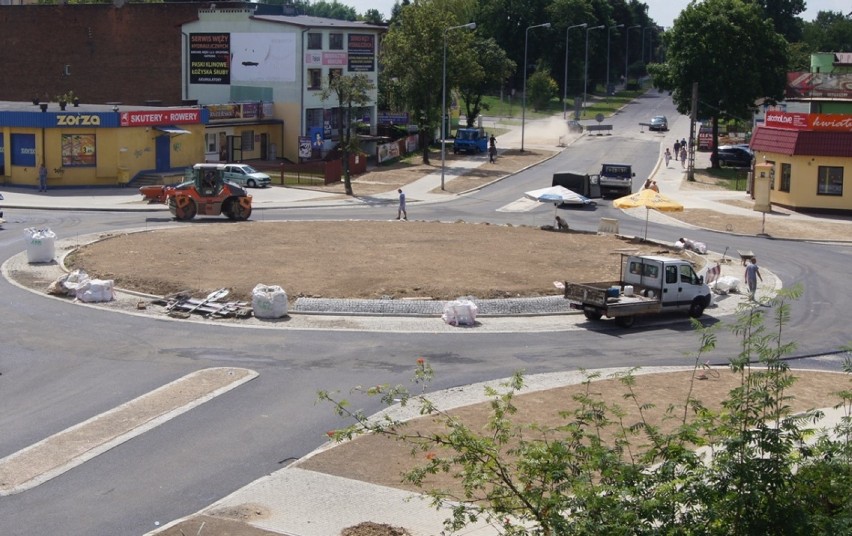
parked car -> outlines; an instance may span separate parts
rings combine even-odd
[[[745,167],[750,167],[753,159],[753,154],[750,149],[740,146],[720,146],[718,149],[718,160],[720,166]]]
[[[271,178],[266,174],[258,171],[250,165],[244,164],[226,164],[224,168],[224,179],[235,183],[242,186],[256,188],[254,187],[265,188],[271,184]]]
[[[668,127],[667,118],[664,116],[656,116],[651,119],[649,129],[653,131],[667,131]]]

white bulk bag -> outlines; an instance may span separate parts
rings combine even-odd
[[[448,324],[455,326],[460,326],[465,325],[470,326],[475,325],[475,320],[478,308],[471,300],[456,300],[446,304],[443,311],[442,320]]]
[[[108,302],[114,300],[114,280],[86,279],[77,286],[75,296],[77,300],[89,303],[100,302]]]
[[[55,233],[50,229],[27,228],[25,231],[25,239],[27,243],[27,257],[29,263],[48,263],[53,261],[55,254]]]
[[[254,287],[252,294],[252,307],[254,316],[258,318],[280,318],[286,316],[288,312],[288,298],[286,292],[279,286],[271,286],[259,284]]]

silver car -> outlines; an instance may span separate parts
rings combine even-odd
[[[260,172],[251,166],[246,164],[226,164],[224,167],[224,179],[246,187],[257,188],[265,188],[271,184],[271,178],[267,174]]]

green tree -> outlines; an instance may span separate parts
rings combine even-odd
[[[347,195],[353,195],[350,173],[349,161],[350,154],[360,151],[360,141],[358,135],[352,133],[355,121],[352,108],[363,106],[371,102],[370,94],[375,88],[374,84],[366,74],[359,74],[334,76],[320,94],[323,101],[335,96],[338,104],[338,123],[340,127],[339,140],[339,148],[342,154],[342,159],[345,191]]]
[[[364,21],[370,24],[379,25],[383,24],[384,20],[382,14],[376,9],[368,9],[359,19]]]
[[[799,15],[805,11],[806,5],[805,0],[749,0],[753,3],[759,6],[766,17],[772,20],[774,26],[777,32],[781,34],[790,43],[800,41],[802,34],[802,26],[803,22]]]
[[[482,102],[483,96],[500,89],[516,67],[515,63],[509,59],[506,53],[493,38],[484,39],[476,38],[469,53],[473,56],[467,60],[471,67],[459,81],[458,86],[460,95],[465,105],[465,112],[468,127],[473,127],[475,120],[480,114],[482,110],[488,110],[487,105]]]
[[[840,12],[820,11],[814,21],[804,23],[803,38],[808,53],[819,52],[852,52],[852,12],[845,15]],[[804,64],[804,70],[809,70],[810,64]]]
[[[419,128],[424,163],[429,164],[429,145],[432,140],[432,134],[441,122],[444,41],[446,36],[446,70],[447,92],[472,68],[463,61],[471,56],[464,53],[470,49],[473,38],[472,32],[460,29],[448,31],[448,28],[467,23],[458,18],[457,12],[463,11],[466,0],[433,0],[431,1],[403,6],[391,26],[383,42],[381,60],[388,80],[393,80],[399,99],[409,112]]]
[[[800,535],[846,533],[852,524],[852,508],[847,496],[850,489],[850,438],[851,390],[839,394],[847,414],[840,426],[810,445],[804,440],[816,432],[807,427],[818,413],[792,414],[787,389],[795,379],[783,359],[794,347],[783,339],[790,316],[790,302],[800,296],[801,288],[785,289],[764,308],[745,305],[728,328],[742,343],[738,354],[730,359],[731,370],[739,375],[739,384],[727,395],[721,411],[710,410],[689,393],[679,407],[658,408],[640,398],[632,371],[620,376],[625,400],[639,417],[628,417],[624,407],[599,399],[589,376],[581,393],[561,412],[562,424],[518,423],[514,399],[524,380],[520,372],[499,388],[486,388],[491,410],[485,429],[472,429],[459,416],[442,411],[424,393],[435,372],[424,359],[418,359],[414,379],[421,392],[413,393],[401,386],[379,386],[357,391],[390,404],[412,405],[422,415],[434,415],[443,426],[424,435],[410,430],[390,412],[374,420],[327,392],[319,392],[320,399],[331,402],[339,415],[352,419],[353,425],[329,434],[339,441],[368,431],[394,437],[411,447],[412,454],[427,461],[405,474],[404,480],[421,486],[429,474],[450,473],[460,487],[427,491],[435,505],[450,506],[452,514],[444,523],[451,532],[482,518],[511,536],[601,535]],[[719,329],[692,322],[699,335],[699,350],[693,357],[693,385],[701,362],[715,349]],[[659,423],[675,421],[672,431],[664,431]]]
[[[551,77],[548,69],[542,65],[539,65],[536,70],[529,78],[527,82],[528,99],[535,111],[546,110],[550,101],[557,96],[559,87],[555,80]]]
[[[698,114],[701,118],[712,117],[714,151],[710,158],[714,167],[719,167],[715,148],[718,144],[718,118],[741,119],[751,117],[758,99],[765,99],[770,102],[781,100],[786,81],[788,47],[783,37],[774,30],[771,21],[762,19],[758,6],[737,0],[707,0],[699,3],[692,3],[680,13],[672,29],[662,34],[668,53],[665,62],[648,66],[656,87],[670,91],[679,112],[685,114],[690,113],[693,82],[697,82],[699,91]]]

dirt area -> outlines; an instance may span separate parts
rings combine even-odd
[[[194,223],[163,231],[105,235],[104,240],[84,247],[70,258],[71,265],[85,269],[92,276],[115,280],[118,287],[159,295],[189,290],[199,297],[222,286],[231,289],[230,299],[248,299],[255,284],[281,285],[292,299],[300,296],[374,298],[383,297],[453,299],[462,296],[488,298],[558,294],[552,282],[608,280],[617,276],[619,252],[662,253],[666,248],[602,235],[483,224],[381,221],[371,222],[221,222]],[[298,463],[303,468],[402,488],[400,473],[418,462],[403,445],[377,437],[365,437],[326,451]],[[206,534],[242,536],[263,536],[273,534],[246,523],[267,515],[263,506],[245,505],[239,508],[194,517],[161,532],[165,535]],[[432,164],[398,163],[358,177],[352,182],[356,196],[369,196],[402,187],[425,174],[440,170],[440,159],[433,157]],[[496,164],[487,164],[447,184],[449,192],[466,191],[550,157],[554,153],[528,150],[503,152]],[[579,387],[572,386],[519,396],[518,422],[552,423]],[[845,376],[806,372],[794,388],[796,410],[834,405],[833,393],[848,385]],[[653,401],[660,410],[682,401],[688,381],[683,373],[639,376],[637,390],[644,401]],[[760,233],[761,218],[735,216],[702,210],[688,210],[671,216],[704,227],[750,234]],[[835,238],[848,234],[848,224],[842,222],[811,225],[776,223],[766,227],[768,234],[806,238]],[[725,372],[717,379],[696,382],[696,396],[711,405],[720,400],[737,378]],[[341,536],[407,536],[406,529],[368,522],[371,513],[364,512],[365,523],[345,530]],[[489,408],[482,404],[456,410],[475,427],[485,422]],[[623,387],[615,381],[601,381],[594,390],[611,401],[621,400]],[[436,425],[423,418],[411,426],[426,433]],[[343,195],[342,184],[318,188]],[[688,187],[711,188],[716,186],[701,179]],[[453,483],[435,480],[430,484],[446,486]],[[374,453],[382,452],[380,463]]]
[[[537,228],[478,224],[390,221],[386,222],[255,222],[190,225],[159,231],[112,235],[80,249],[68,259],[71,266],[84,269],[91,277],[114,280],[117,287],[162,296],[186,290],[199,298],[218,288],[230,288],[229,300],[251,300],[251,290],[258,284],[282,286],[292,300],[298,297],[355,298],[431,298],[448,301],[463,296],[482,298],[527,297],[559,294],[553,281],[608,281],[618,277],[620,253],[675,253],[658,245],[587,233],[546,231]],[[164,248],[163,244],[180,244],[180,248]]]
[[[300,468],[412,491],[419,489],[402,483],[401,473],[424,463],[427,452],[412,456],[411,449],[400,442],[377,436],[364,436],[328,449],[296,463]],[[188,534],[246,536],[269,536],[274,534],[246,523],[267,516],[264,506],[247,504],[240,507],[214,511],[184,521],[162,532],[163,536],[183,536]],[[635,387],[640,403],[653,403],[655,407],[646,411],[651,423],[670,430],[672,421],[662,417],[669,404],[683,404],[689,384],[689,371],[660,374],[638,375]],[[518,410],[513,419],[519,423],[536,422],[548,426],[562,421],[557,412],[572,410],[573,398],[583,388],[580,384],[518,395],[515,400]],[[797,374],[798,380],[788,392],[795,397],[790,403],[792,411],[832,406],[840,400],[832,394],[849,387],[848,377],[841,374],[806,372]],[[719,376],[695,381],[693,396],[713,408],[718,408],[724,395],[739,382],[739,375],[721,369]],[[637,411],[623,400],[624,386],[616,380],[603,379],[594,384],[593,391],[610,404],[617,403],[628,411],[623,421],[628,424],[637,420]],[[345,529],[340,536],[409,536],[405,528],[365,521],[359,525]],[[477,430],[484,426],[489,414],[488,403],[482,403],[451,411]],[[430,418],[421,418],[410,422],[406,431],[426,435],[440,427]],[[460,491],[457,484],[444,475],[435,475],[428,482],[427,486]],[[381,462],[374,455],[381,452]],[[371,514],[364,512],[367,521]]]

